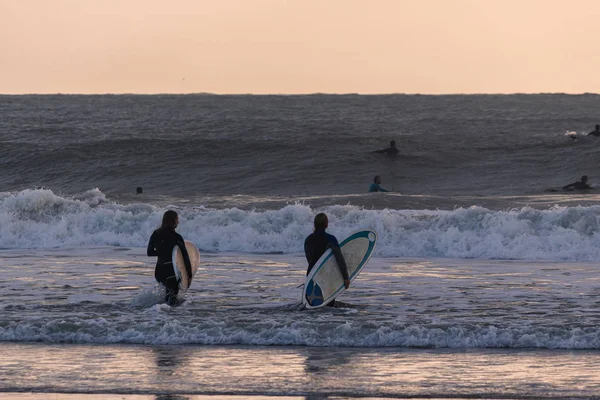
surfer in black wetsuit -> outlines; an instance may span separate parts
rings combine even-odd
[[[388,155],[389,156],[396,156],[399,152],[400,151],[396,148],[396,144],[395,140],[391,140],[393,141],[390,141],[390,147],[386,148],[381,150],[373,151],[373,153],[384,153]]]
[[[562,189],[565,191],[570,191],[581,190],[592,189],[592,187],[591,186],[587,184],[588,178],[586,175],[582,176],[580,181],[575,182],[565,186]]]
[[[304,248],[306,258],[308,262],[307,276],[321,256],[325,253],[327,249],[331,248],[337,262],[339,268],[344,280],[344,285],[346,289],[350,286],[349,277],[345,260],[341,252],[338,241],[336,237],[325,232],[328,226],[328,219],[325,213],[318,213],[314,219],[314,232],[305,239]],[[327,305],[333,307],[335,303],[335,298]]]
[[[188,278],[191,279],[191,264],[183,237],[175,231],[178,225],[178,216],[176,212],[172,210],[168,210],[163,215],[161,227],[153,232],[149,241],[147,249],[147,254],[149,257],[158,256],[155,272],[155,279],[166,288],[166,294],[165,301],[170,305],[174,304],[179,291],[179,283],[176,278],[173,267],[172,256],[173,250],[175,246],[179,246],[184,260],[186,270],[188,274]]]
[[[600,125],[597,124],[595,127],[595,130],[589,133],[588,132],[588,136],[591,136],[600,137]]]

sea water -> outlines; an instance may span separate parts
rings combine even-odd
[[[571,194],[553,191],[587,173],[593,185],[599,149],[593,138],[568,139],[563,131],[592,129],[600,96],[591,95],[439,96],[190,96],[0,96],[0,163],[0,396],[9,399],[50,398],[241,398],[271,396],[290,398],[406,397],[481,398],[591,398],[598,393],[599,306],[600,210],[595,192]],[[359,229],[376,229],[379,239],[373,258],[334,308],[302,311],[299,291],[307,269],[302,247],[317,212],[328,213],[331,233],[341,239]],[[175,209],[180,215],[179,233],[199,246],[202,256],[199,273],[178,308],[162,304],[163,292],[153,279],[154,258],[145,257],[146,242],[166,209]],[[380,174],[393,193],[365,193],[374,174]],[[396,138],[401,153],[395,159],[371,153]]]
[[[161,291],[153,282],[151,263],[140,248],[98,247],[82,249],[21,250],[6,250],[0,266],[2,306],[0,321],[2,391],[9,393],[18,392],[76,393],[81,394],[225,395],[437,397],[586,397],[596,395],[600,382],[597,372],[600,345],[598,301],[600,286],[596,263],[376,257],[348,291],[338,299],[338,307],[311,311],[301,310],[298,284],[304,277],[302,254],[257,255],[237,253],[204,253],[199,274],[181,306],[173,308],[161,302]]]

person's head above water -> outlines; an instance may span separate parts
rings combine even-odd
[[[394,148],[396,147],[396,143],[395,140],[391,140],[390,143],[390,147]]]
[[[137,187],[136,189],[136,193],[138,194],[142,194],[143,192],[143,188],[141,187]]]
[[[382,181],[380,176],[378,175],[377,174],[374,178],[373,182],[376,184],[380,184]]]
[[[162,221],[161,229],[165,229],[174,230],[177,228],[178,224],[178,213],[172,210],[168,210],[163,214]]]
[[[585,183],[586,181],[587,183],[588,177],[585,175],[583,175],[581,178],[581,182]]]
[[[600,130],[600,124],[596,124],[595,126],[595,130],[598,131]]]
[[[327,229],[328,225],[328,218],[325,213],[320,213],[315,216],[314,221],[314,229],[317,230],[323,230]]]

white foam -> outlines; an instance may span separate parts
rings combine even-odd
[[[417,347],[471,348],[480,347],[600,349],[600,333],[595,312],[597,295],[600,289],[596,263],[477,260],[372,258],[349,290],[338,298],[338,308],[307,311],[298,309],[299,283],[305,279],[306,261],[302,255],[207,254],[190,288],[185,294],[187,301],[178,308],[163,303],[164,292],[156,286],[153,275],[155,258],[146,257],[144,248],[124,250],[105,247],[91,249],[21,250],[6,250],[0,260],[0,296],[3,300],[0,316],[0,341],[26,341],[92,343],[294,345],[320,346]]]
[[[165,290],[164,286],[156,284],[153,288],[144,289],[134,297],[130,304],[131,307],[138,308],[147,308],[164,303],[165,301],[166,290]]]
[[[461,208],[452,211],[410,210],[368,210],[353,206],[331,206],[315,210],[303,204],[291,204],[280,209],[263,211],[246,211],[235,208],[211,209],[192,207],[176,209],[180,215],[179,233],[205,251],[259,253],[301,253],[304,239],[312,231],[312,220],[316,212],[323,211],[329,215],[331,232],[340,239],[359,229],[373,229],[378,232],[379,240],[375,256],[564,260],[600,260],[600,206],[580,207],[556,207],[546,210],[527,208],[499,211],[493,211],[480,207]],[[143,204],[122,205],[107,202],[105,196],[98,190],[89,191],[79,199],[58,196],[49,190],[41,189],[0,195],[0,248],[40,248],[90,246],[145,246],[151,233],[159,224],[164,208]]]
[[[144,344],[191,344],[210,345],[221,344],[318,346],[325,347],[385,347],[480,348],[539,348],[562,349],[600,349],[600,332],[596,329],[585,329],[566,327],[531,327],[511,328],[492,326],[441,326],[435,327],[417,324],[405,324],[341,321],[329,324],[317,324],[313,321],[280,321],[276,315],[269,319],[264,314],[261,321],[257,320],[241,325],[226,316],[205,318],[191,323],[168,314],[173,310],[165,304],[154,306],[146,312],[156,316],[141,323],[133,320],[116,324],[103,318],[91,319],[79,318],[71,315],[58,320],[21,323],[10,323],[0,328],[0,341],[37,342],[98,343],[102,344],[117,343]]]

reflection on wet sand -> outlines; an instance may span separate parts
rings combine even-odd
[[[152,395],[154,400],[193,400],[216,394],[217,399],[246,397],[255,399],[261,396],[294,396],[312,400],[325,399],[329,396],[370,397],[426,396],[433,397],[533,397],[543,395],[547,397],[589,397],[600,391],[600,376],[596,373],[600,355],[594,351],[520,350],[382,349],[350,348],[201,346],[53,345],[4,343],[0,345],[3,356],[0,360],[0,398],[9,398],[4,394],[20,392],[69,393],[89,394],[98,393],[115,394],[121,393],[144,396]],[[23,400],[28,397],[13,397]]]

